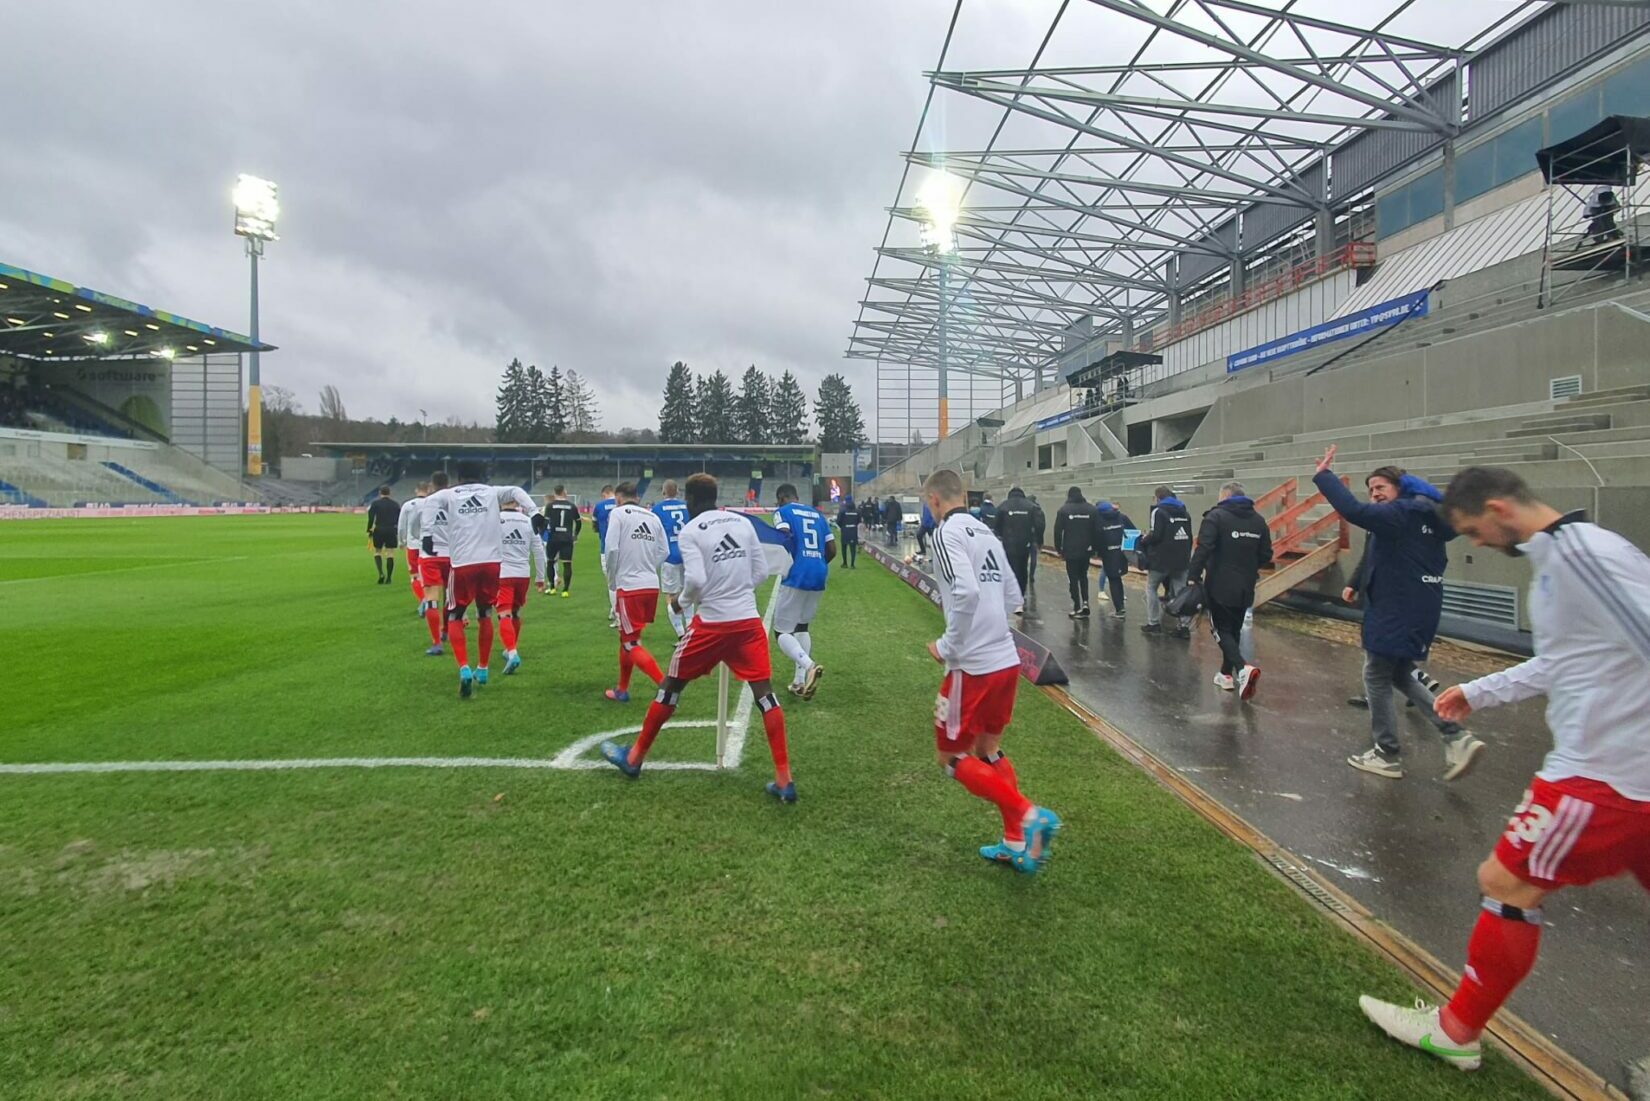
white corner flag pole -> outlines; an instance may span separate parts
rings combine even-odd
[[[716,729],[716,765],[718,769],[723,769],[728,735],[728,711],[730,684],[730,673],[726,664],[720,664],[718,675],[718,695]]]

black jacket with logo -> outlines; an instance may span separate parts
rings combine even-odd
[[[1025,551],[1035,545],[1039,524],[1039,510],[1030,501],[1021,490],[1015,489],[1010,491],[1003,504],[997,507],[993,529],[1008,550]]]
[[[1173,574],[1187,569],[1191,558],[1192,542],[1191,523],[1188,510],[1176,497],[1168,497],[1155,502],[1151,513],[1149,530],[1143,532],[1137,544],[1141,553],[1142,565],[1150,570]]]
[[[1095,519],[1096,533],[1095,543],[1098,554],[1103,558],[1115,558],[1122,555],[1127,530],[1135,527],[1131,519],[1109,502],[1102,502],[1096,509]]]
[[[1268,525],[1249,497],[1233,496],[1211,508],[1203,516],[1196,549],[1189,564],[1189,578],[1194,581],[1202,578],[1207,600],[1229,607],[1244,608],[1252,605],[1259,573],[1272,562],[1272,544]]]
[[[1093,507],[1079,493],[1069,496],[1055,516],[1053,537],[1055,549],[1068,561],[1078,561],[1087,560],[1096,544],[1097,517]]]

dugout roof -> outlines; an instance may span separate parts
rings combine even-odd
[[[44,361],[138,358],[176,358],[210,354],[251,352],[255,346],[249,337],[53,277],[0,262],[0,354]],[[273,345],[257,344],[258,351],[273,351]]]

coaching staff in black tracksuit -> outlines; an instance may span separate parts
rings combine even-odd
[[[1096,542],[1096,513],[1077,486],[1069,487],[1066,503],[1057,512],[1054,525],[1054,545],[1065,561],[1073,609],[1069,616],[1084,619],[1089,618],[1089,577],[1090,557]]]
[[[1125,590],[1123,580],[1129,568],[1123,547],[1127,530],[1135,527],[1131,519],[1109,501],[1101,501],[1096,509],[1096,548],[1110,593],[1114,618],[1124,618]]]
[[[1202,583],[1211,620],[1223,655],[1223,666],[1214,680],[1218,688],[1238,691],[1244,700],[1252,697],[1259,678],[1259,668],[1244,661],[1239,647],[1245,612],[1252,606],[1260,570],[1271,564],[1273,555],[1269,528],[1264,518],[1259,515],[1241,483],[1233,481],[1221,486],[1219,503],[1204,514],[1195,551],[1189,566],[1189,579]]]
[[[1039,522],[1038,511],[1019,487],[1014,487],[1009,492],[1003,504],[996,508],[992,527],[1004,545],[1011,569],[1023,594],[1028,593],[1028,570],[1031,557],[1035,552],[1035,540],[1038,533]]]

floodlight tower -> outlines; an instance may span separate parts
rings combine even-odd
[[[275,226],[279,215],[277,188],[273,182],[245,174],[239,174],[233,193],[235,216],[235,233],[245,239],[247,254],[250,260],[250,337],[253,348],[250,354],[246,454],[247,474],[260,477],[262,471],[260,354],[258,282],[258,266],[266,242],[276,240]]]
[[[949,434],[948,415],[948,269],[956,250],[954,229],[959,213],[964,184],[956,177],[940,169],[930,175],[916,196],[916,207],[922,218],[921,229],[922,244],[937,261],[939,309],[938,336],[938,438],[943,439]]]

